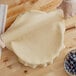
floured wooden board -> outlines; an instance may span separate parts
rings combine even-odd
[[[64,40],[65,44],[65,49],[63,49],[63,50],[59,56],[59,57],[55,59],[54,64],[47,65],[49,66],[47,67],[42,68],[44,67],[38,67],[35,69],[29,68],[31,67],[26,67],[19,63],[17,59],[16,55],[7,49],[3,49],[2,58],[0,61],[0,76],[68,76],[64,70],[63,64],[64,62],[64,58],[65,56],[71,49],[76,48],[76,28],[72,28],[74,29],[70,29],[65,32],[65,42]]]
[[[34,9],[38,10],[37,9],[44,11],[48,11],[56,9],[61,3],[63,0],[8,0],[10,1],[6,0],[0,0],[0,4],[7,4],[8,6],[8,12],[7,17],[6,28],[8,28],[11,24],[12,23],[13,23],[17,16],[20,14],[30,10],[36,10]]]
[[[76,48],[76,29],[74,28],[75,29],[70,29],[65,32],[65,49],[63,49],[63,50],[59,56],[59,57],[55,59],[54,64],[51,64],[46,67],[38,67],[35,69],[29,68],[31,67],[26,67],[18,62],[16,55],[12,52],[7,49],[3,49],[2,55],[2,59],[0,61],[0,76],[68,76],[64,70],[64,66],[63,65],[65,56],[71,49]],[[20,0],[19,1],[19,3],[15,4],[14,2],[15,5],[19,4],[20,5],[13,8],[14,5],[13,5],[8,9],[10,9],[8,13],[8,16],[7,23],[8,21],[7,25],[13,22],[17,16],[17,14],[19,14],[23,12],[24,12],[25,9],[23,4],[20,4],[20,3],[21,0]],[[30,1],[28,0],[23,0],[21,1]],[[11,12],[12,9],[14,13]],[[13,1],[11,0],[8,2]],[[10,17],[11,14],[12,17]]]

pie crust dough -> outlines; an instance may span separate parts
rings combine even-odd
[[[13,51],[18,57],[20,62],[24,64],[26,66],[30,66],[34,68],[38,66],[38,65],[42,65],[46,66],[48,62],[49,63],[53,63],[53,61],[60,53],[60,52],[64,47],[64,38],[65,24],[63,18],[63,14],[62,10],[55,10],[47,13],[45,12],[34,10],[27,12],[19,16],[11,26],[5,33],[1,35],[1,37],[5,44],[7,48]]]

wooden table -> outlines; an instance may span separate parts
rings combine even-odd
[[[38,67],[35,69],[29,68],[31,67],[26,67],[18,62],[16,55],[12,52],[5,48],[4,50],[3,48],[2,59],[0,61],[0,76],[68,76],[64,70],[64,60],[65,56],[71,49],[75,49],[76,47],[76,28],[71,28],[73,29],[66,30],[65,34],[65,38],[64,43],[65,41],[65,48],[64,48],[59,56],[59,57],[56,58],[53,64],[51,64],[46,67]]]
[[[64,48],[59,56],[59,57],[56,58],[53,64],[51,64],[46,67],[38,67],[35,69],[29,68],[31,67],[26,67],[18,62],[18,60],[15,54],[11,51],[5,48],[4,50],[3,48],[2,57],[0,61],[0,76],[68,76],[65,71],[64,68],[64,59],[66,54],[72,49],[76,48],[76,28],[70,28],[72,29],[67,29],[65,32],[65,38],[64,42],[65,44],[65,48]],[[7,21],[9,21],[9,19],[12,20],[14,20],[16,15],[14,17],[13,15],[11,19],[9,16],[9,15],[7,16],[9,17]],[[19,9],[20,6],[21,8],[20,9],[24,8],[23,7],[23,5],[19,5],[18,7],[14,7],[17,9]],[[13,14],[10,12],[10,9],[8,13],[9,14],[9,13]],[[13,8],[12,9],[14,12],[14,8]]]

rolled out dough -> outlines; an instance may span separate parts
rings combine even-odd
[[[34,10],[27,12],[19,16],[7,31],[3,34],[1,36],[2,39],[6,45],[6,47],[14,52],[19,58],[20,62],[24,64],[26,66],[28,66],[35,67],[39,65],[43,65],[46,66],[48,62],[49,63],[53,63],[53,60],[58,56],[60,52],[64,47],[64,38],[65,24],[63,18],[63,14],[62,10],[55,10],[47,13],[45,12]]]

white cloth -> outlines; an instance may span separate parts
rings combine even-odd
[[[63,5],[64,9],[63,7],[65,14],[65,15],[67,18],[72,16],[76,15],[76,0],[65,0],[63,1]]]

